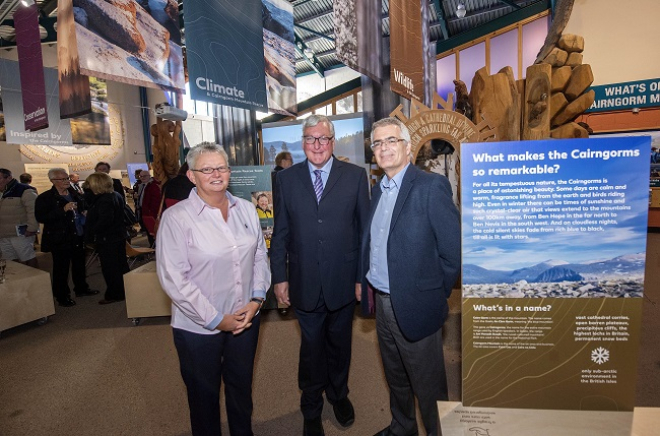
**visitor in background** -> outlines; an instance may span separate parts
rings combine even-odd
[[[138,218],[144,228],[147,229],[147,237],[150,246],[154,246],[155,229],[154,227],[158,213],[161,199],[161,191],[158,181],[152,178],[149,172],[150,171],[142,170],[140,174],[140,179],[144,187],[140,192],[138,199],[140,214]],[[151,224],[151,225],[145,224],[145,216]]]
[[[125,203],[125,191],[121,180],[113,178],[113,188],[115,192],[119,193]],[[111,168],[110,164],[106,162],[100,162],[96,163],[95,170],[97,172],[101,172],[109,175]]]
[[[180,201],[188,198],[192,190],[195,186],[193,182],[191,182],[187,175],[189,168],[187,161],[180,168],[176,176],[167,181],[163,186],[162,190],[162,194],[164,198],[163,207],[163,211]]]
[[[35,204],[37,197],[36,190],[28,185],[13,178],[10,170],[0,167],[0,190],[2,194],[0,202],[0,249],[1,257],[8,260],[18,260],[26,265],[36,268],[38,266],[34,247],[35,237],[38,232],[39,226],[35,216]]]

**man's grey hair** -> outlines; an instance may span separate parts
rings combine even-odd
[[[49,180],[53,178],[57,174],[63,173],[64,174],[68,174],[66,169],[62,168],[51,168],[53,169],[49,169],[48,173],[47,173]]]
[[[410,144],[411,140],[410,134],[408,128],[403,122],[398,119],[394,117],[388,117],[380,120],[374,123],[372,127],[370,138],[373,144],[375,130],[380,127],[391,126],[396,126],[400,128],[401,134],[401,139],[405,140],[407,144]]]
[[[215,153],[223,156],[229,166],[229,158],[227,153],[222,146],[216,143],[205,141],[191,148],[186,157],[186,161],[190,169],[197,169],[195,165],[197,158],[202,154],[211,153]]]
[[[305,119],[302,125],[303,134],[306,128],[313,127],[321,123],[326,123],[329,128],[331,136],[335,137],[335,131],[334,126],[331,120],[326,116],[313,114]]]

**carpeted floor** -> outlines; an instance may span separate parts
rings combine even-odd
[[[77,298],[78,304],[71,308],[56,307],[56,313],[43,327],[31,323],[2,332],[0,339],[0,436],[48,435],[99,435],[183,436],[190,434],[185,390],[180,376],[168,318],[147,318],[136,328],[127,317],[125,303],[101,306],[96,303],[102,296]],[[302,418],[298,406],[297,370],[299,339],[298,324],[292,316],[283,317],[276,311],[265,311],[261,328],[254,383],[254,431],[259,436],[286,436],[302,434]],[[390,419],[387,389],[377,348],[374,320],[355,316],[353,354],[349,384],[356,413],[356,423],[349,429],[340,428],[327,403],[323,414],[326,435],[362,436],[371,435],[388,424]],[[659,407],[660,365],[660,320],[658,316],[660,249],[660,234],[649,234],[649,248],[647,252],[647,271],[637,395],[637,405]],[[451,400],[460,400],[460,293],[455,292],[451,302],[451,314],[444,330],[447,366]],[[88,270],[88,280],[94,289],[104,289],[98,262]],[[40,255],[40,268],[50,269],[50,255]]]

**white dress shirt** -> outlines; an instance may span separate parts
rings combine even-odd
[[[252,203],[226,193],[229,203],[227,221],[223,219],[221,211],[205,203],[193,188],[189,198],[165,210],[161,219],[156,241],[157,263],[157,272],[162,287],[172,300],[172,316],[171,323],[173,327],[200,334],[220,333],[216,329],[224,315],[233,313],[247,304],[251,298],[264,298],[270,285],[270,274],[265,243],[257,213]]]

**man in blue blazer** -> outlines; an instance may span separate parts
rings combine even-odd
[[[352,323],[356,297],[360,295],[359,250],[361,234],[368,212],[368,184],[365,171],[358,166],[340,161],[333,157],[335,127],[327,117],[312,115],[303,122],[303,146],[307,160],[278,173],[275,192],[274,232],[271,240],[270,259],[275,294],[279,303],[294,306],[302,333],[298,380],[302,391],[301,408],[304,418],[303,435],[319,436],[324,434],[321,417],[324,390],[339,423],[346,427],[354,423],[354,411],[348,396],[348,376],[351,353]]]
[[[460,231],[459,214],[453,202],[450,184],[445,177],[422,171],[410,163],[411,148],[409,131],[404,124],[396,118],[386,118],[374,123],[372,130],[372,147],[377,163],[386,172],[381,181],[373,188],[370,214],[364,231],[361,256],[363,273],[362,306],[370,310],[375,302],[377,334],[384,368],[390,392],[391,424],[375,436],[410,436],[418,434],[415,410],[415,396],[418,401],[423,422],[428,435],[438,435],[438,418],[436,401],[448,399],[447,385],[442,344],[442,326],[448,314],[447,300],[459,273],[460,263]]]

